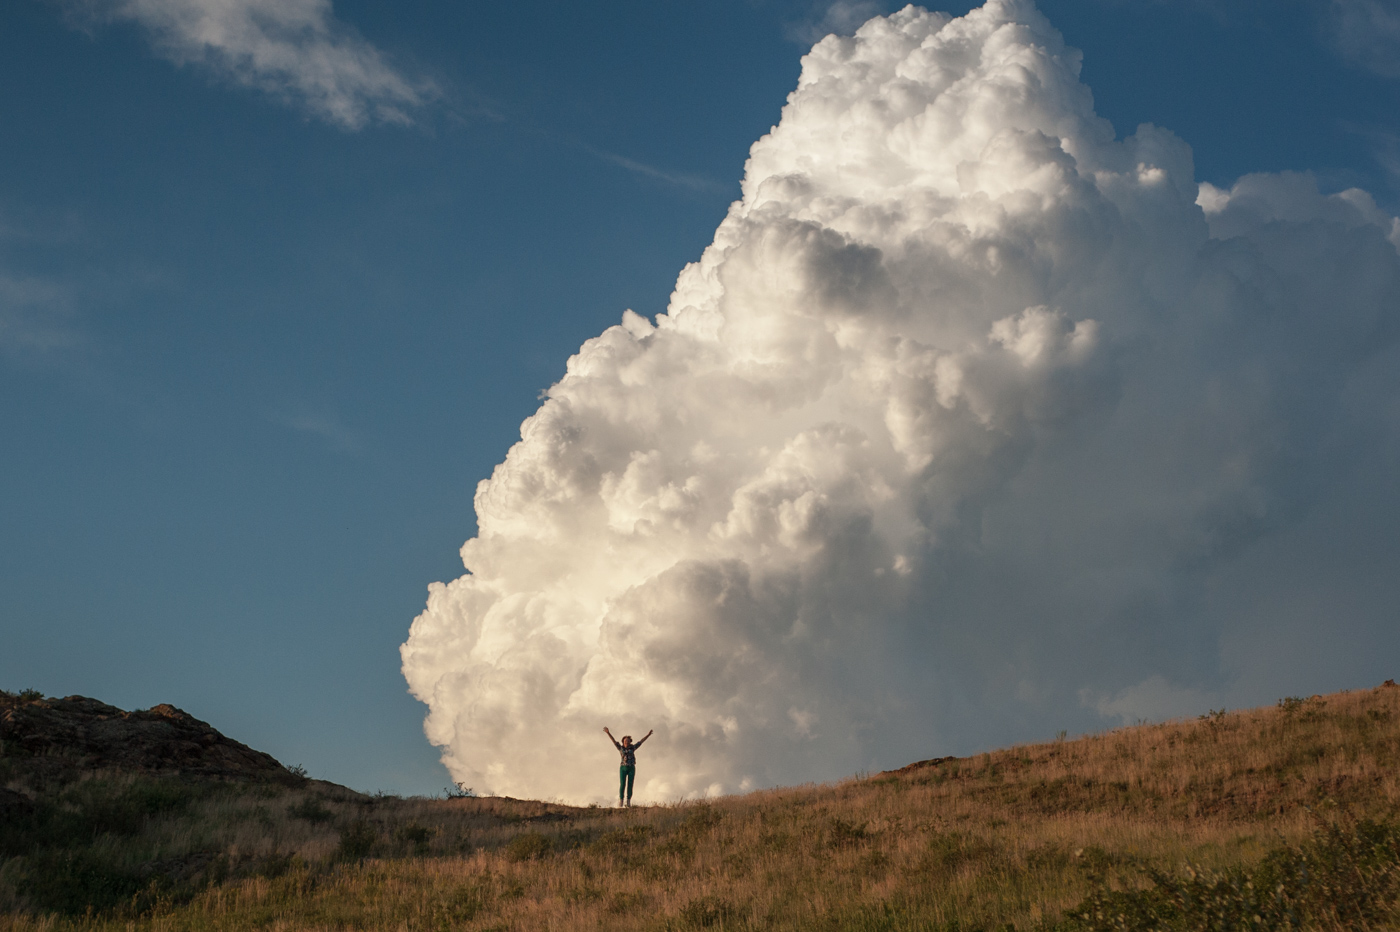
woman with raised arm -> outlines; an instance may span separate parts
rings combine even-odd
[[[635,752],[654,732],[654,728],[633,745],[631,736],[624,736],[620,743],[612,735],[609,729],[606,725],[603,729],[621,755],[619,798],[619,806],[630,807],[636,769]]]

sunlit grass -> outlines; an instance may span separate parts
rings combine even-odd
[[[152,812],[135,833],[106,832],[89,838],[94,855],[139,874],[143,864],[203,862],[182,884],[154,877],[137,895],[90,916],[44,912],[25,891],[27,857],[11,857],[0,870],[1,930],[284,930],[883,929],[1032,929],[1067,920],[1081,928],[1112,928],[1065,918],[1082,904],[1125,890],[1162,898],[1166,878],[1230,876],[1267,867],[1332,821],[1393,820],[1400,795],[1400,688],[1378,688],[1252,710],[1028,746],[834,784],[774,790],[701,803],[609,810],[490,798],[410,799],[358,796],[318,783],[298,789],[204,785],[168,813]],[[102,792],[137,785],[131,778],[113,778]],[[68,788],[71,809],[81,810],[81,788]],[[1206,928],[1181,919],[1161,928]]]

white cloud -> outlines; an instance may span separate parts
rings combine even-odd
[[[835,0],[810,19],[802,22],[790,24],[786,30],[789,39],[809,46],[830,34],[849,36],[862,24],[883,12],[884,4],[875,0]]]
[[[1096,695],[1089,689],[1081,691],[1081,701],[1087,706],[1092,706],[1102,717],[1119,719],[1126,725],[1148,722],[1159,722],[1187,716],[1204,714],[1211,709],[1214,698],[1200,690],[1175,685],[1160,675],[1153,675],[1142,682],[1121,691],[1114,696]]]
[[[1400,5],[1393,0],[1331,0],[1330,19],[1333,39],[1339,51],[1351,62],[1385,77],[1400,77]]]
[[[752,147],[741,191],[702,257],[681,272],[668,309],[653,322],[634,313],[583,346],[476,498],[479,534],[461,548],[468,575],[433,587],[401,653],[411,691],[431,708],[425,728],[458,780],[507,794],[603,799],[612,752],[600,727],[657,732],[638,757],[641,798],[664,799],[842,775],[1092,724],[1096,717],[1145,714],[1223,692],[1221,570],[1296,525],[1360,450],[1333,439],[1343,396],[1351,419],[1394,399],[1346,394],[1353,377],[1395,341],[1400,258],[1387,238],[1394,223],[1360,191],[1324,197],[1307,176],[1248,176],[1228,191],[1196,185],[1189,147],[1150,124],[1118,141],[1078,79],[1080,58],[1028,1],[994,0],[960,20],[910,7],[814,47],[776,128]]]
[[[1333,223],[1350,230],[1374,228],[1385,232],[1390,241],[1400,250],[1400,218],[1391,217],[1379,208],[1370,194],[1360,188],[1351,188],[1332,195],[1322,195],[1312,174],[1293,172],[1282,172],[1274,174],[1252,174],[1241,177],[1228,192],[1205,182],[1200,185],[1197,201],[1205,213],[1212,237],[1222,239],[1247,235],[1265,224],[1280,222],[1297,224],[1318,221]]]
[[[430,81],[410,78],[392,66],[381,52],[335,17],[330,0],[59,0],[84,21],[131,21],[145,28],[159,53],[180,65],[198,64],[242,86],[257,88],[303,108],[317,118],[348,129],[357,129],[372,121],[406,124],[413,122],[413,113],[437,93]]]

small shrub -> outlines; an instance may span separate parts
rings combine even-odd
[[[506,854],[509,860],[517,862],[539,859],[548,855],[553,850],[553,845],[550,839],[543,835],[535,832],[525,832],[514,837],[506,847]]]
[[[412,821],[407,825],[399,827],[396,831],[394,837],[401,844],[413,846],[415,853],[422,854],[426,852],[430,840],[433,834],[433,830]]]
[[[641,894],[633,892],[617,892],[612,897],[607,905],[607,911],[615,915],[622,915],[637,910],[644,905],[644,898]]]
[[[764,849],[776,852],[784,850],[792,844],[792,835],[782,831],[763,832],[759,838],[759,843]]]
[[[692,806],[680,828],[682,832],[691,835],[699,835],[719,824],[724,817],[713,806],[706,804]]]
[[[750,870],[750,860],[748,856],[742,853],[727,853],[722,860],[723,869],[730,877],[739,878],[746,877]]]
[[[651,832],[650,826],[641,825],[607,832],[601,835],[589,846],[590,850],[607,855],[626,855],[636,852],[645,842]]]
[[[292,853],[285,854],[278,852],[274,852],[259,861],[254,872],[258,876],[270,879],[275,879],[284,875],[291,871],[305,868],[305,863],[299,855]]]
[[[32,906],[73,916],[81,916],[90,910],[100,913],[131,901],[146,885],[146,881],[139,875],[107,860],[88,850],[75,851],[46,851],[23,858],[19,887],[20,893]]]
[[[1062,847],[1052,844],[1044,844],[1036,847],[1027,852],[1025,860],[1028,868],[1058,872],[1063,870],[1072,863],[1070,854]]]
[[[563,895],[566,902],[577,904],[590,904],[603,898],[603,891],[595,886],[586,884],[569,888]]]
[[[686,925],[697,928],[708,928],[719,925],[734,918],[737,912],[734,906],[724,899],[713,896],[704,896],[690,901],[681,907],[677,917]]]
[[[313,797],[307,797],[299,802],[288,807],[287,813],[290,817],[300,819],[316,824],[323,824],[330,821],[334,818],[334,813],[322,803],[320,799]]]
[[[1112,856],[1102,847],[1095,845],[1090,845],[1074,851],[1074,858],[1081,868],[1092,877],[1102,877],[1113,865],[1114,861]]]
[[[688,860],[694,853],[694,846],[686,840],[684,836],[678,835],[669,839],[657,848],[657,853],[662,856],[676,858],[682,860]]]
[[[362,860],[368,856],[378,839],[378,831],[365,820],[357,820],[347,825],[341,832],[337,853],[338,858],[342,860]]]
[[[438,903],[433,911],[434,925],[445,932],[472,921],[486,906],[486,893],[479,884],[467,884],[457,888],[444,900]]]
[[[1330,825],[1320,829],[1306,845],[1285,847],[1271,854],[1254,870],[1207,872],[1188,867],[1178,877],[1150,871],[1151,887],[1132,891],[1110,891],[1101,885],[1056,927],[1063,932],[1116,932],[1135,929],[1200,930],[1334,928],[1339,929],[1392,928],[1397,918],[1396,894],[1400,894],[1400,828],[1365,821],[1349,826]]]
[[[883,876],[889,867],[890,859],[884,852],[876,850],[868,853],[861,858],[860,869],[866,875],[873,878]]]
[[[554,840],[554,846],[556,850],[573,850],[582,848],[588,845],[595,837],[592,832],[578,829],[569,829],[559,833]]]
[[[60,801],[73,809],[63,812],[59,822],[75,842],[103,835],[131,836],[140,833],[149,819],[158,816],[176,815],[186,810],[194,797],[191,788],[171,780],[141,780],[123,785],[101,780],[90,780],[76,784],[60,797]]]
[[[869,840],[870,834],[864,825],[857,826],[853,823],[837,818],[832,818],[829,822],[827,832],[827,841],[830,846],[837,848],[852,847],[864,843]]]
[[[955,832],[934,834],[929,841],[928,848],[918,865],[917,871],[931,875],[935,880],[947,880],[956,874],[964,865],[990,863],[1001,857],[999,849],[979,838]]]

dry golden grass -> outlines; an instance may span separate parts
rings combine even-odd
[[[338,793],[323,786],[271,798],[236,796],[209,801],[194,815],[151,826],[167,852],[210,850],[257,865],[258,874],[213,884],[187,902],[166,904],[139,916],[63,919],[13,912],[0,918],[0,930],[428,930],[891,929],[1040,927],[1082,901],[1098,883],[1126,889],[1145,884],[1143,869],[1179,870],[1187,862],[1212,870],[1253,864],[1271,849],[1307,838],[1321,817],[1394,819],[1400,796],[1400,688],[1380,687],[1200,719],[1127,728],[1074,740],[1018,747],[834,784],[774,790],[696,804],[603,811],[504,799],[403,800]]]

